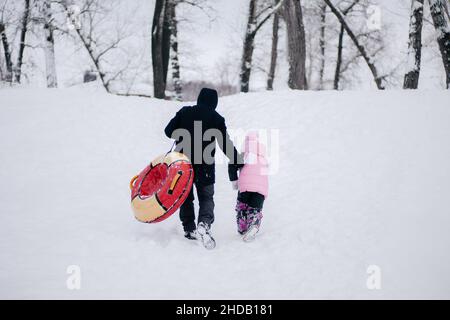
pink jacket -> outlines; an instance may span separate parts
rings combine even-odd
[[[263,195],[266,199],[268,195],[268,162],[266,158],[266,147],[258,141],[258,135],[255,133],[250,133],[246,136],[243,151],[245,164],[242,168],[239,175],[238,184],[239,191],[243,192],[247,191],[252,192],[257,192]]]

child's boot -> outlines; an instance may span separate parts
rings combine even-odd
[[[247,204],[238,201],[236,207],[236,217],[238,233],[242,236],[248,229],[248,223],[247,214],[248,208]]]
[[[262,218],[262,211],[254,208],[250,208],[247,216],[248,224],[248,228],[246,232],[244,233],[243,237],[243,241],[248,242],[253,241],[255,238],[259,230]]]

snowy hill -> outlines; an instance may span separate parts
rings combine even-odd
[[[169,149],[171,143],[163,134],[163,128],[179,107],[178,103],[150,99],[117,97],[99,92],[92,88],[55,90],[17,88],[0,90],[0,298],[199,298],[269,298],[450,298],[450,108],[450,91],[330,92],[304,92],[282,91],[231,96],[220,100],[218,109],[226,118],[230,129],[270,128],[279,130],[279,171],[270,177],[270,194],[265,205],[261,232],[255,242],[246,244],[235,234],[235,194],[227,180],[225,164],[218,166],[216,190],[216,221],[212,228],[218,244],[215,250],[209,251],[183,238],[177,214],[161,224],[147,225],[134,220],[130,206],[128,183],[151,159]],[[81,267],[81,290],[67,290],[67,268],[70,264]],[[369,290],[365,284],[368,278],[367,267],[377,265],[381,271],[381,290]]]

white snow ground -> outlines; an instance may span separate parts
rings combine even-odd
[[[218,244],[216,250],[208,251],[197,244],[184,239],[177,214],[161,224],[147,225],[134,220],[130,206],[128,183],[150,160],[170,147],[171,142],[162,135],[164,126],[180,105],[176,103],[149,99],[117,97],[89,88],[52,90],[15,88],[0,90],[0,298],[61,298],[65,299],[96,298],[190,298],[194,299],[229,298],[275,299],[330,298],[450,298],[450,91],[322,92],[301,92],[283,91],[246,94],[222,98],[218,110],[226,117],[229,128],[271,128],[280,130],[279,173],[270,177],[270,195],[265,205],[262,229],[256,241],[248,244],[242,242],[236,234],[234,216],[235,194],[227,180],[226,166],[218,166],[216,190],[216,220],[213,229]],[[81,269],[81,290],[68,290],[66,285],[68,265],[78,265]],[[381,290],[369,290],[366,285],[370,264],[381,268]]]

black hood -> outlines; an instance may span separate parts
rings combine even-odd
[[[217,108],[218,100],[218,95],[216,90],[207,88],[203,88],[200,92],[197,101],[197,106],[203,107],[207,107],[213,109]]]

